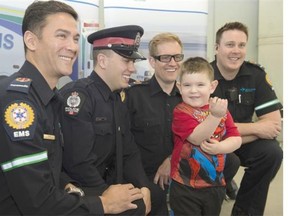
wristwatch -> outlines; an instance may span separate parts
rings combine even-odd
[[[85,194],[84,191],[80,188],[76,187],[72,187],[70,186],[66,188],[65,191],[69,194],[74,194],[82,197],[86,195]]]

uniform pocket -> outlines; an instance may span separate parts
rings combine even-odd
[[[159,137],[163,136],[162,135],[160,119],[143,119],[135,122],[133,129],[134,134],[135,132],[135,137],[138,144],[140,144],[142,143],[146,145],[154,145],[156,141],[157,142],[159,141]],[[144,141],[148,139],[149,139],[149,143]]]
[[[103,136],[106,135],[111,135],[113,132],[112,128],[112,124],[108,122],[102,122],[100,123],[94,123],[94,128],[95,134]]]
[[[250,105],[254,104],[254,100],[255,94],[254,92],[243,92],[245,93],[241,93],[241,98],[239,100],[240,103],[244,105]]]

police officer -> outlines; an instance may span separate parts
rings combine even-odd
[[[103,191],[110,185],[116,184],[131,183],[136,187],[140,189],[144,196],[143,200],[137,200],[138,211],[128,211],[121,213],[124,215],[144,215],[146,205],[146,213],[150,212],[150,192],[148,188],[148,180],[142,166],[139,152],[132,135],[130,131],[129,118],[126,106],[122,102],[119,94],[121,89],[128,87],[130,75],[135,71],[134,61],[138,59],[145,59],[138,51],[140,39],[144,32],[141,26],[129,25],[105,29],[95,32],[88,36],[88,40],[93,46],[94,69],[89,77],[78,80],[67,84],[61,90],[65,102],[63,122],[62,127],[65,141],[64,156],[64,167],[71,177],[78,181],[83,187],[86,194],[93,194],[102,195]]]
[[[277,97],[265,71],[260,67],[254,64],[244,61],[246,54],[246,48],[248,37],[248,32],[247,28],[243,23],[235,22],[226,24],[217,31],[216,36],[216,60],[211,63],[215,72],[215,78],[219,83],[213,95],[222,98],[227,98],[229,102],[228,108],[232,115],[240,133],[243,141],[242,146],[234,152],[240,159],[242,166],[246,167],[231,215],[263,215],[270,183],[277,173],[282,161],[283,153],[276,139],[281,130],[281,119],[280,110],[282,106]],[[255,123],[252,118],[255,111],[258,119]]]

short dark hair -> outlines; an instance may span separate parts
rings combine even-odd
[[[222,36],[223,32],[230,30],[238,30],[244,32],[246,35],[248,40],[248,30],[247,26],[239,22],[229,22],[231,23],[227,23],[218,30],[216,34],[216,44],[219,44]]]
[[[76,11],[70,6],[62,2],[56,1],[36,1],[31,4],[28,7],[25,12],[22,24],[22,32],[23,36],[26,31],[30,31],[32,32],[40,38],[41,38],[42,34],[42,29],[45,27],[46,23],[46,18],[50,15],[52,15],[58,13],[65,13],[70,14],[77,22],[78,18],[78,15]],[[27,48],[24,42],[24,45],[25,53]]]

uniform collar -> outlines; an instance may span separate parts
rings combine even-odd
[[[151,95],[156,95],[157,93],[164,92],[158,82],[154,74],[150,80],[149,79],[150,87]],[[178,94],[180,95],[179,89],[178,89],[176,85],[176,81],[175,80],[174,86],[170,94],[172,96],[174,96]]]
[[[108,101],[109,98],[113,93],[109,87],[98,74],[94,71],[93,70],[89,77],[91,79],[94,81],[95,81],[94,84],[97,88],[104,99],[106,101]]]
[[[246,62],[244,61],[240,68],[238,73],[235,78],[242,76],[250,76],[251,74],[248,69],[247,66]],[[225,79],[220,72],[218,67],[216,63],[216,60],[215,60],[210,64],[213,66],[214,70],[214,79],[217,80],[221,80]]]
[[[30,78],[32,81],[32,86],[35,90],[39,96],[40,99],[43,103],[46,106],[49,102],[55,95],[55,92],[52,90],[51,89],[47,82],[37,68],[32,64],[28,61],[25,61],[25,62],[19,71],[19,73],[24,75],[24,77]],[[57,91],[56,88],[55,91]]]

